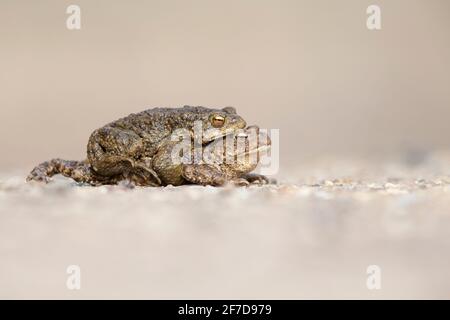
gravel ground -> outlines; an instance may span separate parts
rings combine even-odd
[[[24,183],[25,173],[6,173],[0,176],[0,298],[157,298],[253,298],[257,299],[346,298],[376,299],[381,298],[450,298],[450,211],[450,154],[441,152],[430,155],[383,162],[351,159],[325,159],[289,169],[277,185],[242,188],[221,188],[194,186],[131,189],[125,186],[85,187],[59,176],[47,185]],[[66,286],[68,265],[78,265],[81,269],[81,290],[69,290]],[[369,290],[366,285],[368,265],[378,265],[381,271],[381,289]]]

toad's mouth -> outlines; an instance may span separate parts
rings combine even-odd
[[[253,149],[244,151],[236,154],[237,157],[248,155],[252,155],[257,153],[260,154],[264,153],[270,150],[271,148],[271,146],[269,145],[265,145],[263,146],[259,146]]]
[[[204,147],[212,144],[217,143],[223,139],[230,138],[234,136],[235,135],[234,131],[229,131],[231,132],[227,132],[216,135],[212,137],[210,137],[202,142],[202,146]]]
[[[258,156],[266,152],[271,149],[271,140],[265,129],[261,130],[256,126],[250,126],[246,128],[225,133],[221,135],[218,135],[212,140],[205,144],[204,145],[204,151],[209,150],[217,156],[232,157],[234,158],[239,157],[243,157],[257,154]],[[218,146],[220,146],[219,150],[213,149]]]

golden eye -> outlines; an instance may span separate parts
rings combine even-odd
[[[219,115],[214,115],[211,120],[211,123],[213,127],[218,128],[223,126],[225,121],[225,118],[223,116]]]

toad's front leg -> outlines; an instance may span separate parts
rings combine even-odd
[[[221,186],[226,183],[226,178],[224,174],[220,170],[213,166],[208,164],[184,164],[182,167],[182,176],[188,181],[195,184],[206,185]]]
[[[220,186],[224,185],[228,180],[226,174],[217,167],[213,165],[201,163],[197,164],[191,164],[193,159],[188,147],[185,151],[182,147],[181,149],[178,141],[168,141],[160,147],[154,157],[152,163],[152,167],[161,179],[163,185],[180,185],[188,183],[194,184]]]
[[[240,177],[230,177],[228,176],[214,165],[206,164],[184,164],[182,167],[182,174],[185,179],[190,182],[196,184],[203,185],[222,186],[228,184],[239,186],[248,186],[249,182],[245,179]]]

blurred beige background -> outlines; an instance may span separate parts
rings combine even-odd
[[[125,1],[107,0],[47,1],[1,0],[0,5],[0,117],[1,169],[29,168],[39,161],[54,157],[77,159],[84,157],[87,139],[91,131],[116,118],[154,106],[180,106],[185,104],[215,106],[234,105],[247,121],[264,127],[281,129],[281,166],[287,166],[298,159],[327,154],[384,154],[409,148],[422,150],[448,147],[450,106],[450,4],[448,0],[400,0],[394,1],[332,0],[271,0],[203,0]],[[82,28],[79,32],[66,30],[66,7],[71,4],[80,5],[82,12]],[[376,3],[382,8],[382,31],[369,31],[366,27],[366,7]]]
[[[449,148],[450,84],[450,2],[446,0],[269,0],[186,0],[136,1],[96,0],[48,1],[0,0],[0,262],[0,298],[204,298],[364,298],[450,298],[450,236],[450,152]],[[280,129],[281,171],[290,181],[262,187],[218,188],[197,186],[129,189],[126,185],[94,187],[81,186],[59,176],[47,185],[25,183],[23,174],[38,162],[54,157],[84,159],[87,140],[92,131],[110,121],[152,106],[181,106],[185,104],[216,106],[234,105],[249,124]],[[382,7],[382,31],[369,31],[366,27],[366,8],[373,3]],[[66,30],[66,7],[77,3],[82,9],[82,30]],[[68,291],[66,267],[73,264],[82,267],[82,291]],[[379,265],[382,270],[382,290],[369,291],[366,285],[368,265]],[[420,157],[436,148],[415,167],[404,161],[377,161],[411,149]]]

